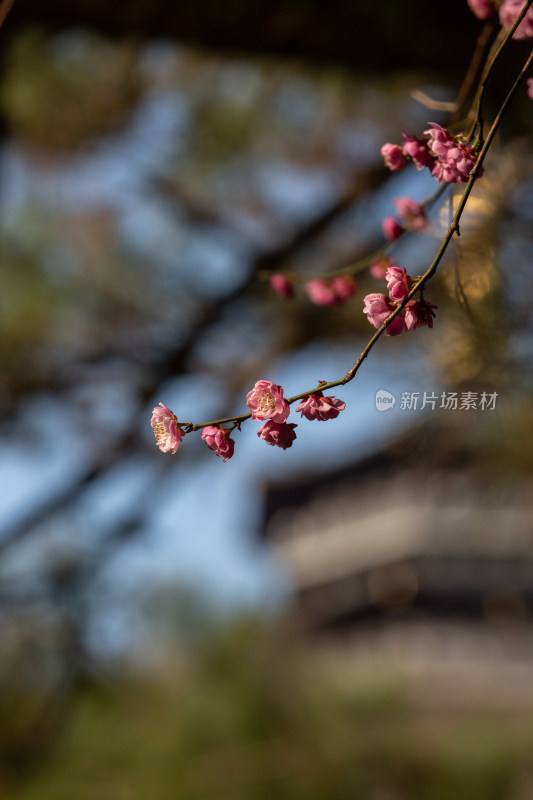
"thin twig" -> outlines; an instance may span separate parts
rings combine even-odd
[[[476,46],[462,84],[457,95],[455,102],[456,109],[450,124],[452,125],[461,118],[461,113],[466,104],[472,90],[478,81],[492,46],[492,37],[495,31],[495,25],[490,21],[485,24],[477,41]]]

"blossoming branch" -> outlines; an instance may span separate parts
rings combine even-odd
[[[258,380],[246,396],[247,413],[232,417],[198,424],[180,422],[175,414],[161,402],[152,412],[151,424],[157,445],[162,452],[176,453],[184,435],[199,430],[208,447],[225,462],[233,456],[235,443],[230,435],[249,419],[262,422],[256,434],[267,444],[285,449],[290,448],[295,440],[297,423],[287,423],[292,403],[300,400],[295,412],[310,421],[326,421],[336,418],[346,404],[332,395],[325,396],[324,391],[350,382],[381,335],[395,336],[422,327],[432,328],[437,307],[424,297],[425,285],[434,274],[453,236],[460,233],[460,220],[475,181],[483,175],[483,162],[510,103],[525,78],[533,59],[532,51],[507,94],[484,141],[482,110],[483,96],[495,62],[510,39],[533,39],[533,0],[503,0],[467,0],[469,8],[480,19],[498,18],[502,28],[502,39],[495,53],[488,57],[474,104],[469,115],[474,117],[471,132],[452,133],[441,125],[429,122],[429,127],[419,136],[402,131],[402,144],[386,143],[380,148],[385,164],[392,171],[397,171],[412,163],[417,170],[428,169],[441,186],[434,199],[439,197],[443,189],[451,184],[465,185],[449,227],[432,262],[423,275],[413,278],[386,253],[387,245],[357,265],[347,268],[346,273],[328,278],[315,278],[307,282],[305,288],[308,298],[317,306],[335,306],[345,303],[357,293],[357,285],[353,276],[364,267],[374,279],[385,280],[388,294],[373,291],[364,298],[363,312],[376,331],[354,364],[344,377],[331,382],[319,381],[317,387],[286,399],[283,388],[266,379]],[[387,243],[394,242],[407,231],[422,233],[428,228],[425,206],[408,197],[395,199],[398,217],[385,217],[382,226]],[[270,278],[271,289],[281,298],[289,301],[294,295],[297,276],[277,273]],[[533,79],[528,80],[528,94],[533,100]]]

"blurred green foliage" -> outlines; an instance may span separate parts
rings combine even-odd
[[[124,123],[143,87],[136,68],[136,48],[127,44],[115,46],[90,33],[78,31],[65,33],[56,39],[54,48],[50,48],[50,40],[41,29],[29,29],[16,38],[7,52],[4,76],[0,91],[0,106],[13,132],[28,146],[41,152],[58,153],[81,145]]]
[[[350,679],[348,674],[340,681],[327,666],[307,645],[296,643],[289,632],[247,620],[210,633],[185,656],[177,654],[159,665],[158,675],[149,678],[110,672],[105,679],[84,683],[63,710],[62,720],[48,744],[46,758],[28,759],[4,775],[2,797],[8,800],[98,800],[155,800],[205,798],[241,800],[355,800],[472,800],[477,797],[489,800],[529,796],[515,792],[532,788],[528,771],[533,743],[533,720],[527,713],[515,719],[464,711],[427,713],[394,677],[362,674]],[[11,728],[15,736],[18,726],[12,718]],[[32,703],[29,691],[25,703]]]

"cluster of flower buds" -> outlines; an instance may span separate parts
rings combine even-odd
[[[386,165],[392,172],[401,169],[406,165],[407,160],[411,160],[417,169],[429,168],[433,176],[441,183],[466,183],[475,164],[476,158],[473,147],[466,145],[458,136],[454,136],[446,129],[435,123],[429,123],[430,128],[424,132],[424,138],[418,138],[405,131],[402,132],[403,146],[387,143],[380,148]],[[482,176],[482,168],[477,175]]]
[[[472,147],[467,146],[457,138],[453,136],[443,127],[435,123],[430,123],[431,128],[424,132],[428,137],[427,146],[428,150],[435,160],[432,170],[432,174],[440,183],[467,183],[476,160]],[[479,175],[483,174],[481,169]]]
[[[344,304],[356,293],[358,288],[356,283],[351,276],[338,276],[331,279],[313,279],[305,284],[305,291],[310,301],[314,304],[320,306],[338,306]],[[292,299],[294,295],[294,280],[280,273],[276,273],[269,279],[270,286],[276,295],[284,299]]]
[[[251,413],[251,419],[265,421],[256,434],[268,444],[286,449],[291,446],[296,436],[294,430],[298,425],[286,422],[291,408],[283,396],[284,392],[282,387],[267,380],[259,380],[247,395],[247,405]],[[340,411],[345,409],[345,403],[332,396],[324,397],[321,390],[303,397],[296,409],[296,413],[301,412],[301,416],[311,420],[318,420],[323,421],[337,417]]]
[[[248,394],[246,403],[252,419],[264,422],[257,432],[258,437],[270,445],[286,449],[290,447],[296,438],[296,424],[286,422],[290,412],[290,405],[284,397],[284,389],[268,380],[259,380]],[[184,423],[180,426],[176,416],[161,402],[153,411],[151,422],[157,445],[162,452],[176,453],[184,432],[181,427],[193,428]],[[345,403],[331,395],[326,397],[318,390],[305,396],[296,408],[296,412],[301,412],[301,416],[311,420],[325,421],[336,418],[345,407]],[[211,450],[225,462],[234,455],[234,442],[230,435],[233,429],[217,425],[204,426],[201,436]]]
[[[502,3],[496,2],[496,0],[467,0],[468,5],[473,13],[480,19],[487,19],[492,16],[499,6],[499,17],[500,23],[504,29],[509,28],[513,25],[524,6],[524,0],[506,0]],[[512,39],[524,39],[533,37],[533,8],[530,8],[514,33]]]
[[[305,287],[308,298],[316,305],[321,306],[335,306],[342,305],[356,293],[358,287],[354,280],[349,276],[339,276],[329,280],[319,279],[315,279],[308,282]]]
[[[427,231],[428,225],[423,206],[410,197],[400,197],[393,200],[400,220],[391,216],[385,217],[382,222],[382,227],[385,238],[393,242],[407,230],[413,231],[421,233]]]
[[[381,293],[371,293],[364,298],[364,306],[363,310],[369,321],[376,329],[381,327],[394,310],[407,298],[410,289],[415,280],[408,275],[405,269],[395,266],[391,266],[386,269],[385,276],[389,297]],[[433,327],[434,310],[438,307],[423,299],[415,300],[411,298],[387,327],[385,333],[390,336],[395,336],[407,331],[423,326]]]

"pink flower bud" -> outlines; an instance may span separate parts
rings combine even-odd
[[[182,433],[179,427],[177,417],[164,404],[160,402],[159,407],[155,407],[152,414],[151,423],[157,445],[162,452],[172,452],[174,455],[177,451],[182,437]]]
[[[265,420],[270,419],[277,423],[285,422],[290,412],[290,408],[283,395],[284,393],[283,388],[267,380],[261,380],[255,383],[254,389],[247,393],[247,406],[251,412],[252,419],[257,420]]]
[[[528,90],[528,94],[529,98],[533,100],[533,78],[528,78],[530,79],[527,79]]]
[[[489,18],[492,14],[494,10],[493,3],[489,0],[467,0],[468,5],[475,16],[481,19],[485,19]]]
[[[393,309],[390,305],[388,298],[384,294],[378,293],[371,293],[364,297],[364,306],[363,311],[367,316],[369,321],[375,328],[379,328],[388,317]]]
[[[296,412],[301,412],[302,416],[310,420],[315,420],[324,421],[335,418],[339,415],[340,411],[344,410],[346,404],[333,396],[324,397],[320,391],[309,395],[306,398],[302,399],[296,409]]]
[[[262,439],[269,445],[280,447],[285,450],[291,446],[296,437],[294,430],[297,425],[292,423],[278,423],[268,419],[259,429],[257,433],[258,437]]]
[[[401,302],[408,296],[410,285],[412,280],[405,270],[398,267],[390,267],[387,271],[385,277],[387,281],[387,287],[391,300],[397,302]]]
[[[309,298],[315,305],[324,306],[336,306],[341,305],[357,292],[357,285],[351,276],[339,276],[330,280],[316,279],[309,281],[306,285],[306,291]]]
[[[405,320],[404,316],[401,311],[392,321],[388,326],[385,331],[385,335],[392,336],[390,337],[399,335],[406,329],[405,324]]]
[[[332,287],[335,297],[336,304],[339,305],[345,302],[357,292],[357,283],[349,276],[339,276],[331,280]]]
[[[511,27],[516,20],[520,12],[524,6],[524,0],[504,0],[499,10],[499,17],[502,27],[507,28]],[[530,7],[525,16],[514,33],[512,38],[517,40],[521,39],[525,39],[533,37],[533,7]]]
[[[330,282],[320,279],[315,279],[308,282],[305,287],[308,296],[312,303],[321,306],[330,306],[335,305],[336,299],[336,295]]]
[[[403,151],[404,155],[411,158],[417,170],[421,170],[425,167],[432,169],[434,162],[434,156],[429,152],[425,141],[417,138],[405,131],[401,131],[404,140]]]
[[[370,323],[378,330],[381,326],[395,309],[395,303],[390,300],[385,295],[377,293],[371,293],[364,298],[364,307],[363,311],[367,316]],[[390,323],[385,331],[386,335],[393,336],[400,335],[405,329],[405,320],[401,311],[394,320]]]
[[[376,279],[380,280],[385,279],[386,272],[389,267],[396,266],[396,262],[392,258],[388,256],[383,256],[378,258],[370,265],[369,270],[370,275]]]
[[[384,218],[382,222],[382,228],[385,238],[390,241],[394,241],[400,237],[404,231],[404,229],[393,216],[389,216]]]
[[[405,307],[405,325],[408,331],[423,326],[433,327],[433,319],[435,316],[433,310],[439,307],[425,300],[410,300]]]
[[[393,200],[395,206],[402,222],[405,228],[420,232],[427,230],[427,221],[423,207],[413,199],[409,197],[400,197]]]
[[[214,451],[216,455],[222,457],[225,462],[234,455],[234,440],[230,438],[229,430],[221,426],[206,426],[202,432],[201,437],[207,444],[210,449]]]
[[[290,299],[294,297],[294,290],[293,283],[283,274],[275,273],[277,274],[272,275],[269,282],[271,288],[278,297],[285,299]]]
[[[387,143],[382,146],[381,151],[386,166],[392,171],[396,171],[401,169],[406,165],[406,161],[403,155],[401,147],[395,144]]]

